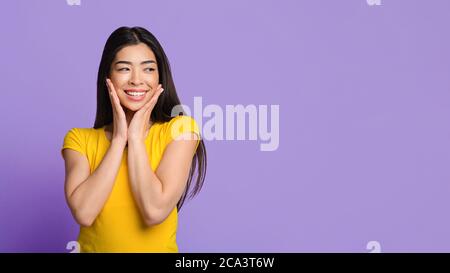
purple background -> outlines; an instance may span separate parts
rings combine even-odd
[[[181,252],[367,252],[366,243],[373,240],[380,242],[383,252],[450,251],[450,220],[448,214],[450,203],[450,125],[450,37],[450,0],[382,0],[382,6],[369,6],[365,0],[201,1],[141,1],[81,0],[81,6],[68,6],[65,0],[39,1],[2,1],[1,11],[0,73],[2,81],[0,179],[0,251],[68,252],[65,244],[77,238],[78,228],[64,200],[64,163],[59,151],[65,134],[71,127],[92,127],[95,118],[97,69],[105,41],[112,31],[121,25],[146,27],[157,36],[165,49],[171,63],[177,88],[183,103],[192,106],[194,96],[203,96],[203,104],[280,105],[280,146],[276,152],[260,152],[258,141],[207,141],[208,171],[204,189],[198,197],[186,203],[179,215],[178,243]]]

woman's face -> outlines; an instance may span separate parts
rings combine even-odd
[[[156,89],[159,83],[159,74],[155,56],[152,50],[145,43],[138,43],[140,44],[127,46],[118,51],[112,63],[110,73],[110,78],[116,90],[122,106],[131,111],[138,111],[145,103],[149,101],[153,93]]]

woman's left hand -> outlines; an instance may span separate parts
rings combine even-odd
[[[150,119],[151,113],[160,95],[164,91],[160,83],[151,98],[142,108],[135,112],[133,117],[128,128],[128,142],[133,141],[144,141],[146,137],[146,133],[147,129]]]

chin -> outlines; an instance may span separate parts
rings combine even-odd
[[[128,102],[125,106],[128,110],[133,111],[134,111],[134,112],[139,110],[140,109],[144,106],[146,102],[144,100],[143,102],[129,103]]]
[[[139,110],[142,106],[143,105],[127,105],[125,106],[129,111],[133,111],[134,112]]]

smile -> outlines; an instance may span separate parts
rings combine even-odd
[[[134,101],[138,101],[142,100],[147,92],[146,90],[124,90],[124,91],[129,99]]]

